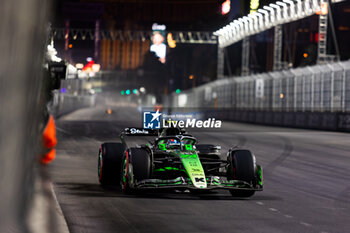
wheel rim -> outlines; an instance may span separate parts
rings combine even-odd
[[[128,182],[128,178],[129,164],[129,160],[128,151],[126,151],[126,153],[125,158],[123,162],[122,177],[122,186],[123,190],[126,190],[127,188]]]
[[[102,162],[103,164],[102,159],[102,153],[101,150],[99,154],[98,165],[98,171],[99,181],[101,181],[102,177],[102,166],[103,166]]]

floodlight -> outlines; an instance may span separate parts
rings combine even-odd
[[[261,13],[257,12],[255,14],[258,18],[258,27],[262,28],[266,27],[265,26],[263,22],[263,15]]]
[[[276,25],[283,23],[287,23],[292,22],[298,19],[309,16],[318,11],[320,11],[321,8],[319,0],[280,0],[276,2],[257,10],[257,11],[248,15],[238,19],[231,22],[226,26],[215,32],[214,35],[217,35],[219,44],[220,47],[224,47],[234,43],[246,37],[263,31],[271,28]]]
[[[302,3],[301,0],[296,0],[297,2],[297,13],[298,17],[302,17],[304,14],[302,7]]]
[[[275,11],[272,7],[266,6],[263,7],[263,8],[268,11],[270,12],[270,17],[272,25],[273,24],[275,23],[275,12],[273,11]]]
[[[239,18],[238,20],[241,24],[241,29],[243,36],[245,32],[246,35],[247,34],[249,30],[248,27],[247,20],[244,18]]]
[[[290,4],[290,17],[294,19],[296,19],[295,10],[295,5],[293,1],[289,0],[283,0],[283,2]]]
[[[317,14],[317,11],[319,11],[321,6],[321,2],[318,0],[313,0],[313,5],[312,3],[313,7],[313,12]]]
[[[264,25],[269,26],[270,24],[270,19],[268,11],[261,9],[260,9],[257,11],[261,13],[265,15],[264,16],[265,20]]]
[[[271,4],[268,6],[270,6],[275,9],[276,9],[277,15],[276,13],[277,19],[278,22],[282,21],[281,11],[281,7],[275,4]]]
[[[287,7],[287,4],[283,2],[277,1],[276,4],[284,7]]]
[[[281,7],[277,5],[272,3],[273,4],[268,5],[271,6],[273,8],[278,9],[276,10],[281,10]]]
[[[248,33],[252,33],[250,32],[254,30],[253,25],[252,19],[250,17],[244,16],[243,19],[244,20],[246,21],[246,27],[248,31],[246,32]]]
[[[285,19],[287,19],[288,15],[288,6],[287,4],[283,2],[277,1],[276,4],[283,7],[283,13],[282,17],[284,22],[288,20]]]
[[[312,7],[310,7],[310,0],[305,0],[303,3],[304,6],[303,7],[305,12],[310,13],[312,12]]]
[[[251,18],[254,25],[254,31],[258,31],[258,17],[257,13],[252,13],[254,14],[249,14],[248,17]]]

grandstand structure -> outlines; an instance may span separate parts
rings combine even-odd
[[[218,59],[217,70],[218,78],[224,78],[224,49],[229,46],[242,40],[242,52],[241,75],[244,76],[249,75],[249,37],[264,31],[274,28],[274,41],[273,64],[273,70],[277,71],[282,69],[285,67],[281,59],[282,57],[282,25],[308,17],[315,14],[319,14],[319,31],[318,38],[317,63],[321,64],[336,60],[338,60],[338,57],[327,54],[327,25],[329,10],[329,4],[328,0],[285,0],[281,1],[278,1],[262,8],[251,14],[234,20],[214,33],[218,38]]]

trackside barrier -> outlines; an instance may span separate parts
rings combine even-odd
[[[53,102],[52,106],[53,108],[53,112],[56,117],[66,114],[81,108],[91,107],[95,106],[96,101],[96,97],[93,95],[76,95],[60,93],[58,91],[54,91],[53,96]]]
[[[52,103],[49,107],[56,117],[61,116],[82,108],[88,108],[97,106],[102,107],[112,107],[135,106],[154,106],[156,103],[156,97],[150,93],[135,95],[126,95],[122,96],[120,92],[121,87],[117,86],[121,84],[114,79],[105,79],[95,78],[90,80],[84,79],[71,79],[61,80],[61,89],[52,91],[53,97]]]
[[[173,93],[165,97],[164,106],[179,108],[203,108],[212,110],[205,110],[206,114],[212,117],[217,116],[224,120],[240,121],[245,122],[294,127],[350,131],[350,60],[347,61],[334,63],[259,74],[242,77],[234,77],[218,80],[178,94]]]

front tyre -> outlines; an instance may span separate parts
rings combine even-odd
[[[130,150],[126,150],[122,160],[121,172],[120,177],[120,183],[123,193],[127,194],[131,194],[133,190],[131,186],[131,185],[133,181],[133,172],[132,165],[130,162]]]
[[[250,184],[255,187],[257,181],[256,174],[256,168],[254,156],[252,154],[249,150],[235,150],[229,152],[228,158],[229,164],[227,175],[228,180],[239,180],[244,181]],[[245,198],[253,196],[255,192],[254,190],[230,190],[231,195],[235,197],[243,197]]]
[[[120,170],[122,158],[124,151],[124,147],[122,143],[102,143],[100,150],[99,148],[98,163],[98,175],[99,183],[103,185],[114,184],[118,184],[118,182],[120,178]]]
[[[126,151],[122,161],[121,177],[120,181],[123,192],[128,194],[133,192],[135,188],[135,182],[150,178],[151,172],[151,162],[149,153],[145,150],[141,148],[131,148]]]

